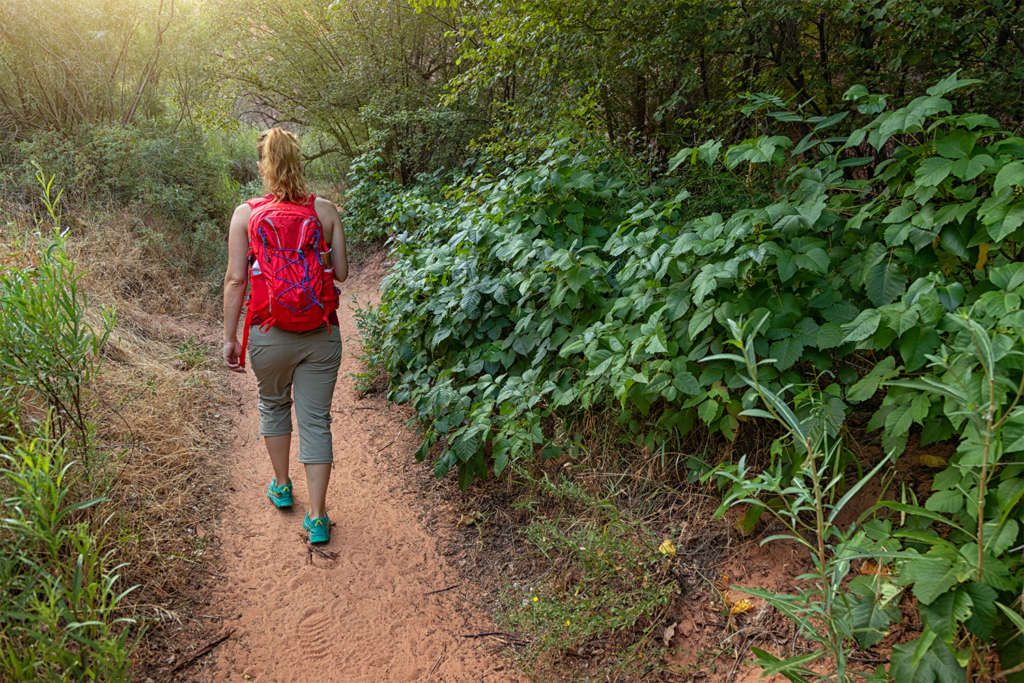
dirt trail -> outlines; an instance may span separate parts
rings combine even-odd
[[[273,473],[259,434],[256,385],[252,372],[234,379],[233,389],[241,398],[236,414],[225,416],[234,422],[233,440],[226,445],[228,502],[217,528],[226,580],[219,586],[210,614],[224,616],[223,629],[237,629],[232,637],[217,648],[213,664],[200,673],[209,683],[229,681],[320,683],[435,681],[447,683],[525,681],[507,662],[487,650],[494,646],[487,638],[469,639],[460,636],[493,629],[486,615],[472,611],[460,589],[425,595],[461,582],[454,572],[447,569],[410,498],[397,489],[402,483],[386,466],[409,455],[416,446],[398,411],[388,409],[383,400],[358,399],[346,374],[360,369],[352,354],[355,342],[346,345],[333,405],[335,464],[328,496],[328,511],[335,525],[324,549],[339,554],[335,561],[314,555],[312,565],[300,532],[308,500],[301,466],[296,463],[297,438],[293,441],[292,468],[296,505],[290,512],[274,509],[264,493]],[[343,304],[339,314],[343,339],[358,337],[346,294],[358,293],[360,301],[376,301],[381,268],[377,257],[343,286]]]

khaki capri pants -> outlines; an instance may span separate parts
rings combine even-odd
[[[325,464],[333,462],[333,449],[330,425],[332,421],[330,410],[341,361],[342,344],[338,325],[325,325],[307,332],[292,332],[273,327],[262,333],[256,324],[250,328],[249,344],[250,364],[258,381],[261,434],[266,437],[287,435],[292,432],[291,408],[294,402],[299,434],[299,464]]]

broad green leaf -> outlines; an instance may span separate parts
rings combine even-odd
[[[989,277],[993,284],[1006,291],[1013,291],[1024,284],[1024,263],[1012,263],[1005,266],[989,270]]]
[[[711,424],[718,415],[719,409],[719,403],[712,399],[707,399],[700,404],[697,409],[698,415],[705,424]]]
[[[989,235],[993,241],[1000,242],[1012,233],[1024,223],[1024,202],[1018,202],[1008,208],[1001,220],[987,225],[987,230]]]
[[[803,670],[802,664],[793,663],[791,658],[784,661],[762,649],[755,647],[750,648],[757,658],[757,665],[766,670],[770,667],[777,669],[783,676],[793,683],[810,683],[802,673],[806,673],[811,676],[811,672]],[[817,653],[822,655],[825,653]]]
[[[688,331],[691,339],[695,339],[697,335],[709,326],[713,320],[714,312],[717,306],[714,300],[708,300],[703,302],[697,310],[693,314],[690,321]]]
[[[837,323],[830,323],[823,324],[819,329],[817,335],[817,345],[819,349],[828,349],[840,346],[843,342],[845,334],[841,326]]]
[[[654,354],[661,353],[663,354],[668,352],[668,343],[663,325],[660,321],[656,327],[654,334],[652,334],[646,346],[647,351]]]
[[[688,311],[691,299],[691,294],[685,287],[673,285],[666,299],[666,304],[669,320],[674,321],[679,319]]]
[[[574,265],[568,272],[567,281],[569,288],[576,294],[586,283],[590,281],[591,273],[590,269]]]
[[[719,154],[722,147],[722,142],[717,140],[711,140],[706,142],[697,148],[697,157],[706,163],[709,167],[713,165]]]
[[[880,306],[894,302],[907,287],[907,279],[896,259],[891,259],[875,265],[868,272],[865,283],[868,296],[875,306]]]
[[[984,526],[985,541],[984,545],[986,552],[990,553],[996,556],[1000,556],[1015,543],[1018,536],[1019,526],[1017,522],[1013,519],[1007,519],[1001,524],[995,521],[987,521]]]
[[[438,329],[433,336],[431,342],[430,346],[435,347],[442,341],[448,338],[452,333],[452,328],[446,326]]]
[[[998,194],[1004,188],[1015,185],[1019,186],[1024,185],[1024,162],[1016,161],[1004,166],[997,175],[993,184],[992,193],[994,195]]]
[[[781,340],[771,345],[770,354],[775,360],[775,367],[780,371],[788,369],[800,359],[803,353],[804,347],[802,343],[794,337],[790,337]]]
[[[933,96],[939,96],[947,94],[956,90],[973,84],[982,83],[982,81],[977,79],[958,79],[958,70],[940,81],[926,90],[927,94]]]
[[[468,314],[475,313],[476,310],[481,300],[481,295],[478,289],[474,287],[468,287],[463,296],[460,303],[462,310]]]
[[[435,478],[440,479],[444,478],[448,473],[452,464],[454,464],[454,457],[451,453],[446,453],[434,461],[433,471]]]
[[[907,221],[917,212],[918,206],[913,200],[905,199],[887,215],[883,222],[884,224],[901,223]],[[880,261],[882,256],[884,256],[884,249],[879,255],[877,260]]]
[[[867,309],[859,314],[855,320],[842,326],[846,333],[845,341],[861,341],[873,335],[878,328],[882,320],[882,313],[876,309]]]
[[[981,154],[969,159],[964,158],[956,160],[951,170],[952,174],[964,181],[970,181],[976,178],[988,167],[995,163],[992,157],[986,154]]]
[[[965,679],[965,672],[953,653],[943,641],[936,639],[926,651],[918,664],[912,662],[919,640],[893,646],[889,676],[900,683],[962,683]]]
[[[888,435],[893,436],[897,436],[907,433],[914,422],[910,404],[898,405],[886,416],[885,423],[885,430]]]
[[[586,343],[582,337],[580,337],[574,340],[569,340],[560,350],[559,355],[564,358],[574,354],[583,352],[586,347]]]
[[[798,268],[795,262],[795,254],[787,250],[783,250],[777,255],[776,262],[781,282],[785,283],[793,277],[796,273]]]
[[[958,490],[944,490],[933,493],[925,502],[925,508],[931,511],[941,513],[952,514],[957,512],[963,508],[964,502],[964,494]]]
[[[849,401],[858,402],[866,400],[875,394],[879,387],[880,383],[897,374],[895,359],[891,356],[887,356],[870,371],[866,376],[851,387],[846,394]]]
[[[920,603],[926,605],[930,604],[941,595],[959,583],[959,572],[947,558],[929,553],[921,558],[909,561],[904,567],[900,575],[900,584],[905,586],[913,583],[913,591]]]
[[[997,598],[997,594],[995,590],[985,584],[976,582],[969,582],[962,585],[962,588],[971,599],[971,615],[964,624],[969,631],[986,642],[992,637],[993,627],[997,613],[995,602]]]
[[[805,257],[813,262],[816,267],[809,267],[808,270],[815,270],[822,274],[828,273],[830,266],[830,260],[826,252],[822,248],[815,247],[806,252]]]
[[[861,84],[856,84],[848,89],[843,95],[843,99],[848,101],[851,100],[856,100],[868,96],[869,92],[865,86]]]
[[[494,439],[492,453],[494,460],[494,471],[496,476],[500,476],[506,467],[509,461],[510,447],[510,442],[508,438],[504,436],[499,436]]]
[[[691,372],[682,371],[674,374],[673,385],[681,394],[695,396],[702,392],[698,381]]]
[[[965,293],[963,285],[958,282],[955,282],[949,285],[938,287],[935,290],[938,297],[943,306],[950,312],[954,312],[964,300]]]
[[[814,127],[814,131],[816,132],[832,126],[842,121],[849,115],[850,111],[845,111],[829,116]]]
[[[969,157],[973,150],[980,133],[976,132],[971,132],[958,128],[954,128],[947,135],[937,138],[935,144],[935,148],[938,154],[949,159],[959,159]]]
[[[902,616],[900,610],[896,608],[883,606],[874,594],[861,597],[847,595],[840,597],[837,601],[837,607],[845,608],[845,604],[849,603],[849,616],[851,620],[854,633],[861,647],[869,648],[881,641],[889,631],[889,624],[900,621]]]
[[[934,353],[938,348],[940,341],[938,333],[934,328],[913,327],[905,332],[900,339],[900,353],[908,372],[913,372],[924,366],[927,361],[926,355]]]
[[[669,161],[669,172],[673,171],[680,165],[686,161],[688,157],[692,154],[694,148],[684,148],[676,153]]]
[[[923,160],[915,175],[915,182],[922,187],[932,187],[937,185],[947,178],[952,172],[954,165],[954,160],[938,156]]]

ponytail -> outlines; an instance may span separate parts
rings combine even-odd
[[[309,192],[303,173],[302,157],[298,138],[293,134],[276,127],[264,132],[260,137],[257,144],[258,157],[261,162],[265,187],[267,191],[275,196],[277,201],[286,201],[296,203],[304,203],[308,200]]]

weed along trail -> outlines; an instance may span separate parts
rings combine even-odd
[[[432,538],[422,529],[423,516],[396,490],[399,480],[387,470],[386,462],[411,455],[416,446],[398,411],[390,410],[382,397],[360,400],[346,374],[362,369],[352,353],[357,342],[346,342],[340,377],[333,401],[335,464],[326,505],[334,525],[330,541],[311,555],[300,527],[308,502],[301,466],[296,464],[296,438],[292,446],[291,474],[295,489],[295,506],[289,511],[274,509],[264,493],[273,473],[259,434],[256,382],[251,371],[234,378],[237,408],[234,433],[226,446],[226,507],[218,525],[223,579],[215,588],[211,615],[220,615],[225,633],[233,632],[200,667],[194,680],[317,683],[444,681],[522,681],[507,663],[490,653],[495,644],[487,639],[462,636],[492,630],[485,615],[472,612],[457,590],[441,591],[461,581],[445,566]],[[381,258],[374,258],[342,287],[345,303],[351,293],[376,302]],[[343,303],[339,316],[343,340],[358,336],[351,313]]]

